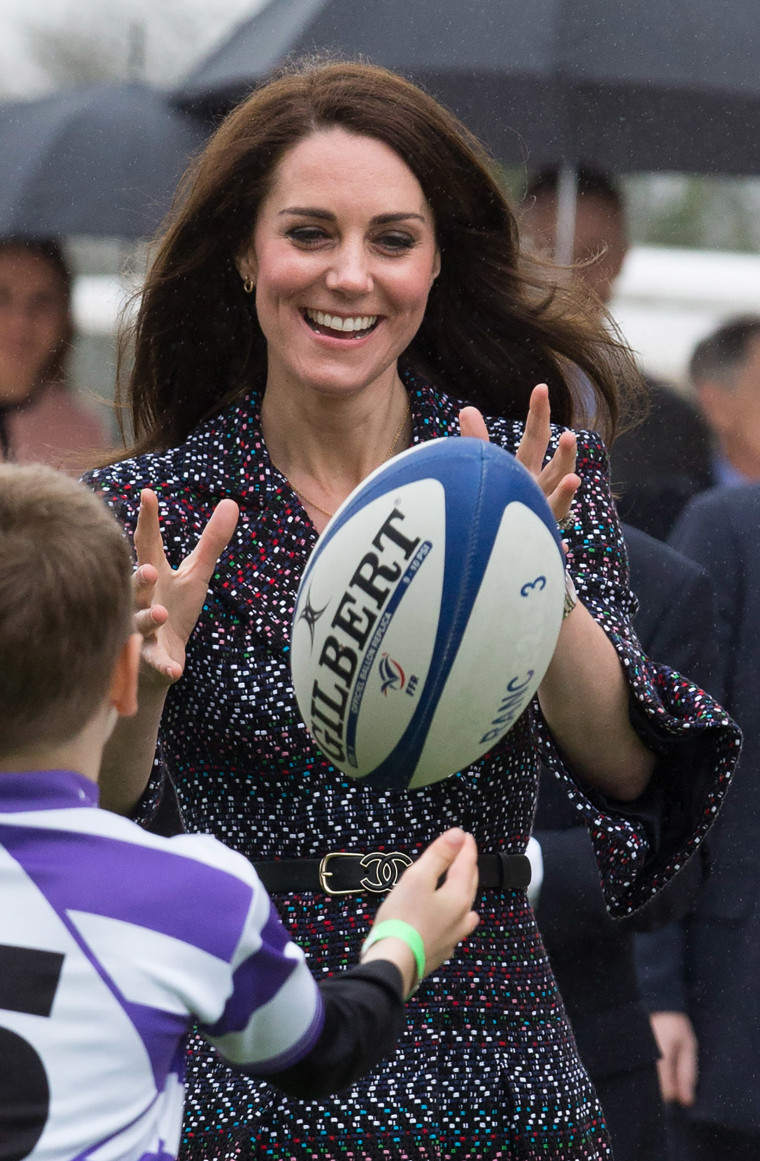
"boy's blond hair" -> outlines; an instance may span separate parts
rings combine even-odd
[[[0,757],[32,744],[67,742],[85,726],[107,694],[113,667],[131,629],[131,551],[120,526],[102,501],[82,485],[47,467],[0,464]]]

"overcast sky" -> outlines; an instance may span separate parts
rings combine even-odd
[[[29,25],[42,25],[49,30],[87,27],[88,21],[100,22],[105,28],[118,22],[123,27],[132,22],[139,22],[145,27],[148,74],[161,77],[168,85],[210,51],[241,21],[262,7],[269,0],[128,0],[119,0],[118,6],[111,0],[31,0],[0,0],[0,92],[4,98],[35,96],[51,89],[44,73],[34,62],[29,43]],[[162,48],[168,25],[166,12],[170,9],[185,16],[185,34],[178,49],[179,37],[175,37],[163,53]],[[187,37],[187,28],[197,30],[197,36]],[[162,57],[166,57],[168,69],[162,68]]]

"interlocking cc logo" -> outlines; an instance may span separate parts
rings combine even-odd
[[[360,880],[362,888],[373,893],[384,893],[392,889],[397,883],[401,875],[406,868],[412,865],[413,860],[407,855],[401,852],[382,853],[374,852],[361,857],[360,865],[365,868],[369,868],[370,874]]]
[[[322,858],[319,869],[319,880],[322,890],[331,895],[344,895],[363,890],[373,893],[384,893],[392,889],[405,869],[414,861],[406,854],[399,852],[384,853],[374,852],[363,854],[356,852],[329,852]],[[332,885],[333,877],[341,878],[334,869],[329,869],[335,860],[357,860],[361,869],[367,869],[369,873],[361,879],[354,877],[352,885],[346,888]]]

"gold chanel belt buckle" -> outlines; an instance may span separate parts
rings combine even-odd
[[[409,856],[401,852],[393,852],[389,853],[377,852],[362,854],[355,852],[330,852],[321,859],[318,876],[321,888],[326,894],[335,896],[351,894],[364,890],[376,894],[383,894],[389,891],[395,886],[403,872],[413,861]],[[329,862],[335,858],[351,858],[359,860],[360,867],[370,870],[368,874],[361,878],[358,886],[345,889],[332,888],[328,881],[335,872],[328,870]]]

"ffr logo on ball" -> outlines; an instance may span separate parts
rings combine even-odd
[[[378,664],[378,669],[381,682],[381,688],[383,695],[387,697],[389,690],[396,691],[404,691],[412,697],[415,693],[418,682],[417,676],[412,674],[407,677],[401,665],[386,652],[384,651]]]

